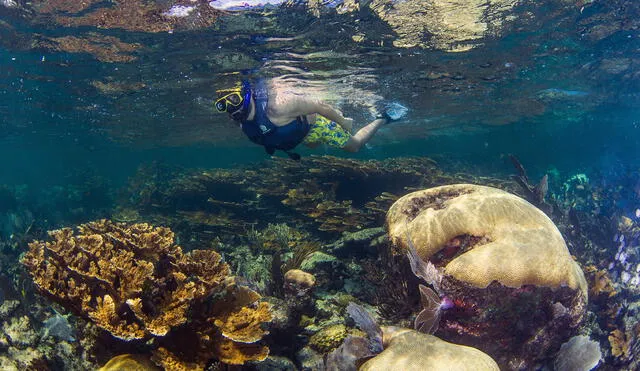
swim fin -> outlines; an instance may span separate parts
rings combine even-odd
[[[401,104],[396,102],[389,102],[381,105],[379,111],[383,113],[376,118],[383,118],[387,120],[387,123],[395,122],[403,118],[408,112],[408,108]]]

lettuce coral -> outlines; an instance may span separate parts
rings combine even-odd
[[[179,246],[174,245],[174,234],[170,229],[143,224],[128,225],[102,220],[77,226],[77,233],[68,227],[50,232],[52,242],[36,241],[29,244],[29,250],[21,260],[41,292],[73,312],[90,320],[116,338],[126,341],[169,337],[174,329],[188,330],[197,335],[195,348],[199,349],[195,358],[197,362],[205,362],[209,358],[217,358],[224,362],[241,364],[248,360],[261,360],[267,357],[268,349],[258,343],[266,333],[261,324],[271,320],[270,307],[265,303],[257,303],[261,296],[245,287],[236,284],[227,265],[217,252],[210,250],[195,250],[185,254]],[[226,344],[226,348],[234,348],[237,354],[231,359],[216,351],[215,342]],[[248,342],[257,349],[247,353],[242,351]]]

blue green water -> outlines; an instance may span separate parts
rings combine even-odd
[[[396,100],[410,109],[402,121],[383,127],[357,155],[323,146],[316,149],[298,148],[303,158],[313,155],[328,155],[365,160],[420,156],[434,159],[444,171],[507,178],[515,172],[508,155],[517,155],[533,182],[548,173],[551,192],[558,195],[570,177],[585,173],[600,193],[611,197],[592,210],[578,209],[613,226],[621,216],[633,217],[640,206],[640,2],[628,0],[487,2],[441,13],[438,7],[447,2],[374,0],[370,1],[278,2],[277,6],[250,8],[223,14],[204,1],[86,1],[86,8],[73,2],[0,0],[0,245],[8,247],[33,219],[41,239],[46,230],[111,216],[123,189],[141,167],[154,163],[188,170],[255,166],[268,159],[264,149],[250,142],[224,114],[216,113],[212,105],[217,89],[229,87],[243,78],[282,78],[292,86],[343,111],[360,129],[374,118],[373,107],[379,102]],[[168,15],[173,6],[189,7],[186,17]],[[0,284],[0,303],[11,291]],[[591,262],[601,268],[609,266],[609,259]]]
[[[209,30],[177,30],[172,33],[146,33],[98,29],[100,33],[143,45],[131,63],[98,62],[93,55],[28,46],[50,36],[82,36],[95,31],[90,28],[60,28],[6,7],[0,58],[2,78],[2,154],[6,160],[3,181],[36,183],[60,181],[66,172],[87,168],[120,180],[141,162],[164,157],[179,163],[215,167],[255,161],[263,157],[260,149],[245,140],[223,116],[215,114],[209,104],[215,89],[234,82],[233,71],[248,72],[249,76],[277,76],[285,65],[290,77],[318,83],[336,91],[329,99],[362,126],[372,118],[365,107],[376,99],[397,99],[411,109],[406,123],[384,129],[357,158],[423,155],[461,159],[500,169],[500,154],[516,153],[531,167],[542,171],[551,165],[570,171],[617,162],[634,166],[638,155],[638,94],[634,55],[639,43],[632,26],[623,25],[609,36],[595,42],[588,37],[590,29],[607,25],[598,15],[613,13],[616,5],[588,4],[580,14],[578,6],[563,7],[550,1],[546,6],[516,8],[512,13],[523,18],[521,24],[511,24],[497,37],[486,37],[480,46],[468,52],[447,53],[431,48],[393,48],[388,41],[379,48],[377,39],[392,38],[394,32],[367,11],[345,15],[327,14],[316,20],[298,8],[294,13],[245,16],[255,22],[268,22],[267,28],[248,22],[243,15],[229,15]],[[129,84],[143,83],[146,87],[103,94],[91,84],[96,81]],[[424,75],[431,72],[462,76],[460,80],[448,77],[429,80]],[[624,64],[622,71],[602,71],[603,63]],[[365,42],[358,44],[349,40],[350,35],[366,34]],[[231,54],[240,56],[237,64],[219,61]],[[634,10],[626,7],[618,17],[628,20]],[[569,93],[543,94],[546,89]],[[322,27],[332,28],[335,32],[321,33]],[[354,19],[362,24],[352,31]],[[556,6],[556,14],[543,14]],[[279,41],[264,41],[277,36]]]

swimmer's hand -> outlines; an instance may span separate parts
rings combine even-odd
[[[344,118],[344,120],[341,120],[343,121],[339,123],[341,127],[345,130],[349,132],[352,132],[354,120],[351,118]]]

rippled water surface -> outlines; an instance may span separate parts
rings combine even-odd
[[[443,142],[433,140],[434,136],[461,135],[463,143],[472,134],[470,148],[454,143],[435,152],[448,149],[459,154],[478,151],[484,146],[489,157],[512,149],[513,142],[520,143],[523,151],[535,151],[535,145],[554,146],[576,160],[593,152],[637,155],[638,58],[638,4],[627,1],[465,1],[454,4],[446,1],[381,1],[284,2],[279,6],[258,7],[229,12],[218,10],[225,2],[123,1],[102,2],[38,1],[27,3],[4,0],[1,7],[0,40],[2,136],[9,146],[18,142],[43,148],[69,142],[88,155],[108,145],[124,146],[124,150],[165,147],[250,148],[249,153],[258,152],[223,116],[215,114],[210,103],[216,89],[234,84],[240,75],[278,77],[309,94],[334,103],[362,125],[372,118],[371,107],[381,99],[400,101],[411,109],[407,120],[380,133],[365,156],[386,156],[379,148],[398,143],[407,154],[421,154]],[[574,143],[579,138],[589,150]]]

